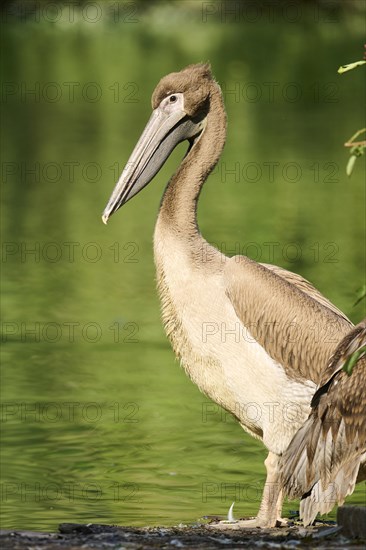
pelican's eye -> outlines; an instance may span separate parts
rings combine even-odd
[[[170,93],[164,97],[160,103],[159,108],[165,112],[168,113],[178,112],[179,110],[184,111],[184,98],[183,93]]]

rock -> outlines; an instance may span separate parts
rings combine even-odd
[[[337,522],[339,526],[342,526],[342,532],[343,534],[352,538],[357,538],[366,539],[366,507],[356,506],[342,506],[338,508],[337,517]]]

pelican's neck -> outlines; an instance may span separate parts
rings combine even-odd
[[[221,91],[217,84],[213,81],[210,93],[210,105],[205,128],[200,137],[193,146],[168,184],[163,197],[158,218],[158,225],[163,225],[164,230],[173,232],[185,240],[200,235],[197,222],[197,203],[200,192],[205,181],[219,159],[225,143],[226,133],[226,114],[224,108]]]

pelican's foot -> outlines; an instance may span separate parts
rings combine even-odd
[[[258,524],[257,518],[251,518],[253,519],[231,521],[221,521],[216,524],[212,524],[211,526],[219,529],[223,529],[238,530],[248,528],[252,528],[261,527]]]
[[[228,529],[233,530],[260,528],[274,528],[283,527],[288,524],[289,520],[279,517],[276,518],[277,514],[280,515],[280,510],[260,510],[258,516],[253,518],[236,520],[233,514],[233,510],[235,503],[233,501],[228,512],[227,519],[208,524],[209,527],[228,530]]]
[[[217,529],[228,530],[235,530],[255,528],[271,528],[284,527],[288,524],[288,520],[283,518],[279,518],[274,522],[267,521],[259,517],[254,518],[241,520],[232,521],[224,520],[216,523],[212,523],[207,526]]]

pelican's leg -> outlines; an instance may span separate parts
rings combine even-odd
[[[281,518],[283,499],[283,492],[281,489],[279,481],[279,471],[278,466],[279,456],[271,452],[270,451],[264,463],[267,471],[267,475],[259,511],[257,517],[252,520],[243,520],[238,522],[239,527],[261,527],[265,528],[274,527],[286,522]]]
[[[281,489],[279,479],[279,470],[278,466],[279,456],[271,452],[270,451],[264,463],[267,471],[267,476],[259,512],[257,518],[257,525],[263,527],[274,527],[279,523],[284,522],[281,518],[283,499],[283,492]]]
[[[234,523],[222,522],[217,525],[221,528],[231,528],[235,529],[255,527],[270,528],[286,523],[286,520],[281,519],[282,506],[283,500],[283,492],[280,488],[278,462],[280,457],[270,451],[265,461],[267,476],[259,512],[256,518],[249,520],[240,520]]]

